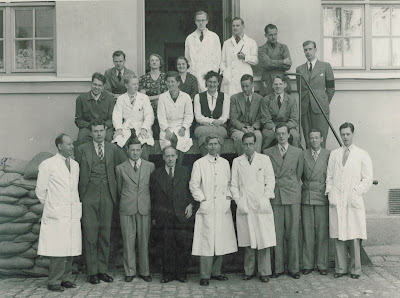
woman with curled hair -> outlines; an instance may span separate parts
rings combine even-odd
[[[193,100],[195,95],[199,93],[198,86],[198,82],[196,77],[187,71],[190,67],[187,57],[181,56],[177,58],[176,62],[176,66],[178,71],[181,78],[181,82],[179,86],[179,89],[184,92],[190,95],[191,99]]]

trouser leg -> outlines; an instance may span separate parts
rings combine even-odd
[[[137,228],[138,238],[139,260],[139,271],[142,276],[149,276],[150,274],[149,263],[149,259],[148,246],[150,234],[150,228],[151,220],[150,215],[142,215],[138,213],[136,215]]]
[[[285,227],[284,222],[285,218],[284,207],[283,205],[272,205],[273,209],[274,221],[275,225],[276,237],[276,245],[274,248],[274,254],[275,258],[274,262],[275,268],[275,273],[283,273],[284,271],[284,247],[285,231],[284,233]]]
[[[314,214],[314,205],[309,205],[301,204],[302,212],[303,236],[303,261],[304,269],[314,269],[314,256],[315,236],[315,232],[314,225],[315,227]]]
[[[299,233],[300,211],[300,204],[295,204],[291,205],[285,205],[285,228],[286,232],[285,233],[287,237],[288,241],[288,271],[291,273],[295,273],[299,272]]]
[[[176,248],[172,218],[166,214],[164,215],[167,217],[164,222],[163,231],[163,245],[162,268],[162,272],[163,276],[171,277],[175,274]]]
[[[268,148],[268,147],[275,138],[275,134],[273,130],[271,129],[263,129],[262,132],[263,139],[263,143],[262,150],[264,150]]]
[[[361,273],[361,267],[360,248],[361,250],[360,243],[360,239],[356,239],[352,240],[347,240],[350,253],[351,260],[350,263],[350,273],[353,274],[360,275]]]
[[[245,247],[244,265],[244,269],[245,275],[253,275],[255,271],[255,249],[253,249],[250,247]]]
[[[122,233],[123,245],[123,264],[126,277],[127,276],[132,276],[136,275],[136,252],[135,248],[136,234],[136,220],[135,215],[120,215],[121,229]]]
[[[175,272],[178,277],[186,277],[188,261],[189,261],[188,252],[189,254],[188,247],[188,243],[187,239],[188,231],[187,227],[185,223],[179,223],[179,219],[175,218],[174,234],[176,246],[175,259]]]
[[[311,111],[310,118],[311,124],[311,128],[318,128],[321,130],[323,138],[323,141],[321,145],[324,148],[326,148],[326,141],[329,129],[329,125],[322,113],[315,113]],[[329,119],[329,113],[325,113],[328,119]]]
[[[66,259],[66,257],[50,257],[49,274],[48,281],[48,285],[60,285],[65,271]]]
[[[110,253],[110,237],[112,221],[113,207],[113,203],[108,185],[109,184],[101,183],[100,186],[101,193],[100,198],[99,219],[98,258],[98,267],[99,273],[106,273],[108,270],[108,265]]]
[[[213,256],[200,256],[200,278],[203,279],[210,279],[213,263]]]
[[[221,271],[223,259],[223,258],[222,254],[221,256],[215,256],[213,261],[211,275],[213,276],[217,276],[221,275]]]
[[[150,146],[147,144],[143,144],[142,149],[142,151],[141,158],[148,161],[150,152]]]
[[[106,131],[105,141],[107,142],[111,142],[113,139],[114,130],[112,126],[110,129],[109,127]]]
[[[293,140],[292,145],[296,147],[301,148],[300,141],[300,136],[298,130],[295,128],[291,128],[290,131],[291,136],[292,134]]]
[[[315,205],[314,208],[315,227],[316,235],[316,242],[317,266],[319,270],[328,270],[329,266],[329,205]]]
[[[271,267],[271,262],[270,253],[271,249],[269,248],[265,248],[257,251],[258,265],[258,272],[259,276],[267,276],[272,274]]]
[[[310,144],[309,133],[312,127],[311,124],[311,114],[310,116],[311,107],[309,106],[307,111],[306,113],[302,113],[301,117],[301,121],[303,132],[307,150],[311,146]]]
[[[61,279],[64,282],[68,281],[72,281],[72,265],[73,257],[69,256],[65,258],[65,264],[64,273]]]
[[[90,129],[86,128],[81,128],[80,130],[79,128],[77,139],[79,143],[79,145],[82,144],[92,141],[92,137]]]
[[[341,241],[336,238],[334,239],[335,243],[335,272],[338,273],[348,273],[348,247],[346,241]]]
[[[236,129],[234,130],[233,130],[231,134],[231,138],[234,140],[234,144],[235,150],[238,156],[242,155],[244,153],[242,145],[242,137],[244,133],[241,131]]]
[[[255,146],[255,150],[257,153],[261,153],[262,145],[262,141],[263,139],[262,134],[260,130],[256,130],[252,133],[254,133],[256,137]]]

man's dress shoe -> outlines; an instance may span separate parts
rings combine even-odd
[[[299,272],[295,273],[293,273],[289,272],[288,275],[294,279],[300,279],[300,273]]]
[[[108,283],[113,282],[113,278],[109,275],[105,273],[99,273],[98,276],[99,280],[101,280]]]
[[[48,285],[47,288],[48,290],[56,292],[62,292],[66,289],[60,285]]]
[[[100,281],[97,274],[95,275],[90,275],[89,278],[89,282],[92,284],[99,284],[100,282]]]
[[[125,276],[125,282],[131,282],[134,278],[136,276]]]
[[[201,279],[200,281],[200,285],[203,286],[209,286],[209,280],[207,279]]]
[[[70,281],[65,281],[64,283],[64,280],[61,284],[62,287],[67,288],[76,288],[76,284]]]

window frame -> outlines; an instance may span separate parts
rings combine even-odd
[[[5,17],[5,9],[0,6],[0,10],[2,15],[3,15],[3,36],[0,40],[3,44],[3,68],[0,68],[0,73],[5,73],[6,67],[6,52],[5,39],[6,29],[5,22],[6,24]]]

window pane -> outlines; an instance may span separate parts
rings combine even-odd
[[[41,9],[41,10],[37,9],[35,15],[36,13],[35,20],[35,27],[36,25],[35,32],[35,36],[38,37],[53,37],[53,10],[46,9],[46,10]]]
[[[372,41],[372,62],[373,66],[390,66],[390,59],[391,61],[390,52],[390,39],[388,38],[373,38]]]
[[[400,36],[400,8],[393,8],[392,13],[392,35],[395,35]]]
[[[16,47],[15,45],[16,51],[16,69],[33,69],[33,56],[32,41],[16,41]]]
[[[31,38],[33,33],[33,29],[32,27],[33,25],[32,10],[15,10],[15,34],[16,38]]]
[[[37,40],[36,43],[36,68],[39,69],[55,69],[54,56],[54,42],[49,40],[43,41]]]
[[[343,42],[344,54],[344,65],[342,66],[348,67],[352,66],[353,67],[362,67],[362,59],[363,55],[362,40],[361,38],[344,38]]]
[[[4,69],[4,59],[3,52],[4,54],[3,45],[3,41],[0,41],[0,69]]]
[[[342,46],[341,39],[339,38],[325,38],[324,41],[324,60],[328,62],[333,66],[342,66]]]
[[[375,36],[389,36],[390,34],[390,7],[373,7],[372,10],[372,35]]]
[[[3,38],[4,35],[2,34],[4,34],[3,29],[4,31],[3,26],[3,10],[0,10],[0,38]]]
[[[399,67],[400,65],[400,38],[393,38],[392,41],[392,61],[393,65],[391,66],[395,66]]]
[[[323,26],[324,36],[339,36],[341,33],[341,8],[337,8],[325,7],[323,11]]]
[[[342,26],[344,33],[345,36],[362,36],[362,9],[360,8],[344,8],[343,11],[343,22]]]

